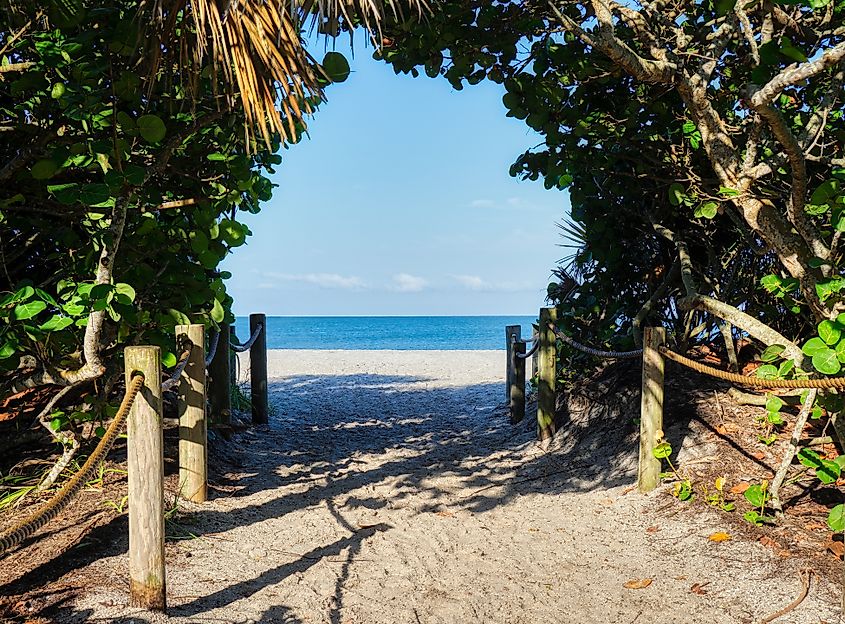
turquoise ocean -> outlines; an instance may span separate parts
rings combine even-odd
[[[506,325],[522,325],[522,336],[530,336],[536,317],[530,316],[436,316],[356,317],[274,317],[267,318],[267,349],[335,349],[358,350],[485,350],[505,348],[504,329]],[[235,326],[238,340],[244,342],[249,336],[248,317],[237,317]]]

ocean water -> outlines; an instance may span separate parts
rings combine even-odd
[[[411,316],[407,317],[267,317],[267,349],[323,349],[376,350],[484,350],[505,348],[504,328],[508,325],[522,325],[522,336],[530,336],[532,332],[531,322],[536,322],[536,317],[528,316]],[[235,327],[238,341],[243,342],[249,338],[249,323],[247,317],[237,317]]]

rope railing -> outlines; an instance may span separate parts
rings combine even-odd
[[[142,373],[135,373],[127,387],[126,392],[115,417],[95,449],[78,472],[43,506],[11,527],[0,535],[0,556],[21,543],[58,515],[87,482],[96,467],[110,450],[123,427],[136,397],[143,385],[145,377]]]
[[[826,389],[835,388],[840,389],[845,387],[845,377],[832,377],[813,379],[768,379],[756,377],[751,377],[714,368],[696,361],[670,350],[663,345],[657,349],[664,357],[700,373],[716,378],[734,383],[761,388],[793,388],[808,389],[817,388]]]
[[[258,338],[260,334],[264,328],[264,324],[258,324],[255,328],[251,336],[248,341],[242,344],[232,343],[230,341],[230,347],[234,352],[239,353],[249,350]]]
[[[205,359],[205,365],[207,369],[210,366],[215,356],[219,341],[220,336],[220,332],[218,329],[212,336],[210,342],[209,350],[208,354]]]
[[[526,359],[532,356],[538,351],[540,344],[539,340],[535,339],[533,345],[531,349],[525,353],[516,353],[515,356],[520,359]]]
[[[161,387],[162,391],[167,391],[178,385],[179,381],[191,355],[192,347],[190,347],[183,351],[177,364],[174,368],[169,378],[162,382]]]
[[[551,323],[548,326],[560,340],[579,351],[595,357],[607,359],[632,359],[641,357],[643,353],[642,349],[630,351],[608,351],[598,350],[579,343],[561,331]]]

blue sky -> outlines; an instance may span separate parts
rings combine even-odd
[[[247,245],[237,249],[223,264],[234,276],[227,282],[238,315],[261,311],[271,315],[427,315],[534,314],[542,304],[551,269],[564,253],[555,225],[570,211],[566,193],[544,190],[542,183],[522,182],[508,176],[508,168],[518,155],[539,142],[539,137],[518,120],[505,118],[501,86],[486,82],[457,92],[445,80],[394,75],[392,68],[371,58],[371,50],[357,45],[355,59],[340,45],[354,71],[346,82],[328,88],[328,101],[309,123],[309,138],[285,151],[273,181],[280,186],[259,215],[241,215],[253,233]],[[321,59],[322,45],[311,52]]]

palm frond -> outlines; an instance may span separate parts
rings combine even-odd
[[[257,132],[269,147],[275,132],[286,142],[295,142],[300,130],[305,130],[305,116],[313,112],[314,103],[323,99],[322,86],[328,81],[320,67],[303,47],[301,23],[309,17],[320,21],[343,20],[346,30],[360,24],[373,34],[373,40],[380,43],[380,26],[388,16],[400,21],[409,9],[421,15],[430,9],[426,0],[238,0],[141,0],[141,14],[148,26],[148,54],[154,75],[165,61],[177,63],[181,71],[191,73],[194,78],[187,85],[195,87],[197,77],[210,60],[215,84],[220,80],[226,87],[225,103],[232,108],[239,100],[244,112],[246,136],[250,140]],[[193,22],[193,33],[187,34],[184,25],[187,19]]]

